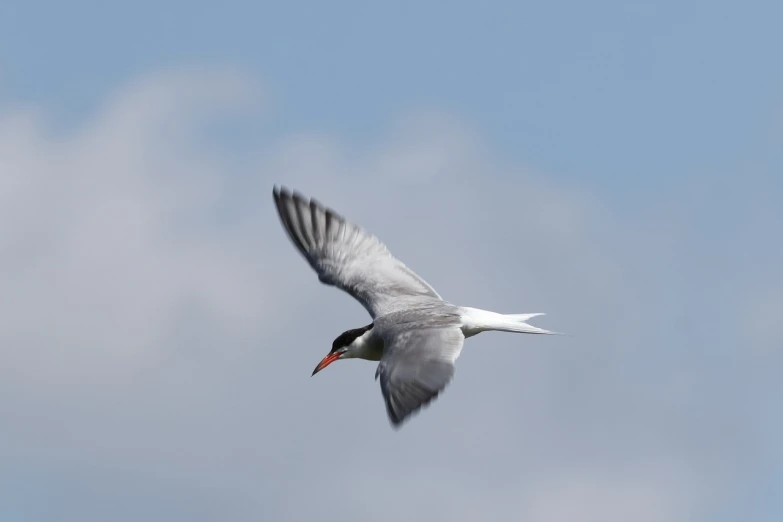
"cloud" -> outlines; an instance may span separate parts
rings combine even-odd
[[[118,91],[81,127],[52,133],[41,111],[5,109],[0,121],[0,285],[6,298],[0,301],[0,414],[5,420],[1,481],[15,495],[7,510],[62,520],[159,519],[299,520],[310,517],[384,521],[415,514],[433,519],[472,520],[485,515],[541,521],[695,520],[723,501],[736,480],[770,455],[766,444],[746,451],[768,427],[765,406],[748,407],[773,381],[756,367],[760,361],[737,350],[734,341],[753,331],[760,346],[776,334],[762,315],[758,323],[714,323],[714,319],[753,310],[756,293],[725,309],[709,297],[715,271],[709,246],[689,244],[697,229],[654,211],[621,216],[596,193],[509,163],[494,153],[468,125],[448,115],[419,113],[403,118],[376,142],[359,146],[327,133],[302,133],[227,144],[211,135],[216,126],[241,132],[249,119],[262,118],[263,95],[256,83],[235,70],[181,70],[149,76]],[[270,197],[272,183],[283,183],[316,197],[380,236],[392,250],[453,302],[510,312],[549,312],[540,324],[574,334],[557,340],[488,333],[471,340],[460,360],[456,381],[436,403],[398,433],[388,427],[372,364],[346,361],[313,379],[308,374],[340,331],[366,323],[366,313],[346,295],[319,284],[280,230]],[[726,293],[774,274],[768,270],[727,280]]]

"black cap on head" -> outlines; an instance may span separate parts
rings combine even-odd
[[[338,336],[333,342],[332,348],[330,354],[344,347],[348,346],[359,337],[368,331],[373,327],[373,323],[372,323],[364,327],[348,330]]]

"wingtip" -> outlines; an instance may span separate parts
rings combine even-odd
[[[304,204],[308,206],[313,210],[318,209],[322,209],[325,213],[329,213],[334,217],[340,216],[340,214],[327,206],[317,199],[313,197],[308,197],[297,190],[293,189],[290,189],[284,185],[273,184],[273,196],[275,201],[279,203],[282,200],[292,200],[298,203]]]
[[[389,415],[388,418],[391,427],[396,431],[400,430],[405,423],[406,419],[407,418],[400,419]]]
[[[290,194],[290,198],[291,197],[298,203],[302,203],[308,205],[309,205],[309,199],[300,192],[297,190],[292,190]]]
[[[302,194],[299,191],[290,189],[284,185],[279,185],[275,184],[273,187],[273,194],[275,201],[279,203],[282,200],[292,200],[298,204],[303,203],[308,203],[309,200]]]

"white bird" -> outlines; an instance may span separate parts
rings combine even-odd
[[[456,306],[444,301],[430,285],[391,254],[377,238],[313,199],[307,199],[297,192],[275,186],[273,193],[281,221],[291,240],[316,272],[321,282],[342,289],[359,301],[368,311],[373,320],[369,325],[345,331],[334,340],[331,350],[314,369],[312,376],[339,359],[358,358],[379,362],[376,372],[392,426],[398,428],[412,415],[436,398],[451,381],[455,372],[455,362],[461,351],[465,339],[481,332],[492,330],[533,334],[555,334],[525,322],[544,313],[502,314],[475,308]]]

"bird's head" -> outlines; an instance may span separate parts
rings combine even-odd
[[[364,327],[348,330],[339,335],[333,342],[331,351],[321,361],[316,367],[312,374],[314,375],[335,361],[341,359],[358,357],[360,351],[366,342],[366,338],[365,334],[373,327],[373,323]]]

